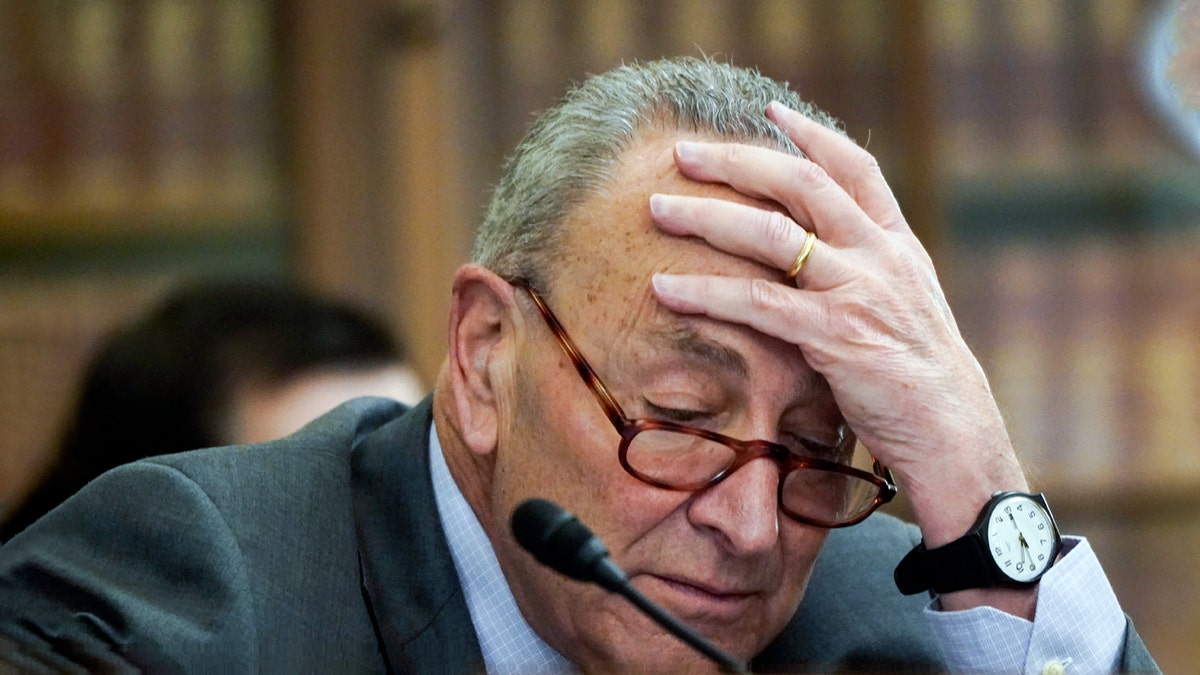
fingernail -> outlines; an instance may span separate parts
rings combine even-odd
[[[663,218],[667,213],[669,204],[669,200],[663,195],[657,193],[650,195],[649,206],[651,214],[654,218]]]
[[[689,141],[681,141],[676,143],[675,150],[676,155],[679,159],[686,160],[694,159],[699,153],[700,149],[697,143]]]
[[[652,284],[656,292],[660,294],[664,294],[668,295],[678,288],[678,280],[676,276],[667,274],[657,273],[652,276]]]
[[[688,285],[680,275],[657,273],[652,276],[652,285],[656,296],[660,303],[676,312],[695,313],[702,313],[704,310],[702,306],[696,303],[689,292]]]

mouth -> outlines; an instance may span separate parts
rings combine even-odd
[[[723,623],[733,621],[745,616],[757,594],[751,591],[714,585],[683,577],[667,575],[647,574],[644,591],[682,619],[698,622],[710,622]]]

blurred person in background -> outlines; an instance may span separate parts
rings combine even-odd
[[[107,337],[88,367],[76,406],[64,431],[59,450],[46,474],[0,526],[0,542],[6,541],[108,469],[146,457],[214,446],[257,443],[288,435],[322,413],[355,396],[378,395],[414,405],[424,393],[417,374],[406,363],[406,348],[380,322],[359,308],[307,292],[282,282],[249,279],[232,281],[202,281],[181,286],[148,311]]]

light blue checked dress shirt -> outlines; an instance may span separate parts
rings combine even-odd
[[[430,463],[436,502],[456,570],[463,587],[466,602],[480,645],[488,673],[503,675],[543,674],[575,672],[576,668],[540,638],[526,622],[504,577],[492,547],[481,525],[450,474],[435,429],[430,429]]]
[[[1041,579],[1036,622],[1031,622],[988,607],[954,612],[939,611],[936,598],[925,611],[950,673],[1101,673],[1114,671],[1124,639],[1126,618],[1089,544],[1083,539],[1066,537],[1063,558]],[[434,426],[430,428],[430,461],[436,504],[488,672],[496,675],[539,674],[577,672],[577,668],[545,642],[529,626],[517,606],[485,532],[449,472]],[[1080,608],[1080,599],[1086,599],[1087,608]]]

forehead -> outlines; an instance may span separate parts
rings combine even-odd
[[[651,280],[654,273],[707,274],[780,280],[783,272],[715,249],[699,238],[671,236],[660,231],[649,216],[649,196],[658,193],[718,198],[768,209],[778,209],[778,205],[748,198],[723,185],[694,182],[679,174],[673,159],[673,146],[680,140],[712,140],[694,135],[677,132],[648,135],[624,154],[610,181],[574,211],[566,223],[562,263],[553,277],[552,305],[577,340],[582,337],[593,365],[603,364],[609,351],[648,366],[657,356],[683,357],[692,363],[752,381],[762,390],[808,390],[817,383],[795,346],[740,325],[693,315],[676,314],[660,306],[653,294]],[[763,362],[772,364],[768,371],[761,370]]]
[[[776,204],[747,197],[724,185],[692,181],[680,174],[673,160],[673,147],[680,140],[714,141],[690,132],[672,131],[648,131],[621,156],[609,181],[571,212],[564,222],[564,256],[555,277],[555,287],[568,286],[588,293],[588,300],[593,302],[600,291],[606,296],[630,297],[631,293],[648,292],[651,275],[659,272],[712,274],[749,277],[778,278],[781,271],[715,249],[698,238],[673,236],[662,233],[652,222],[649,211],[649,196],[658,193],[717,198],[767,209],[780,210]]]

